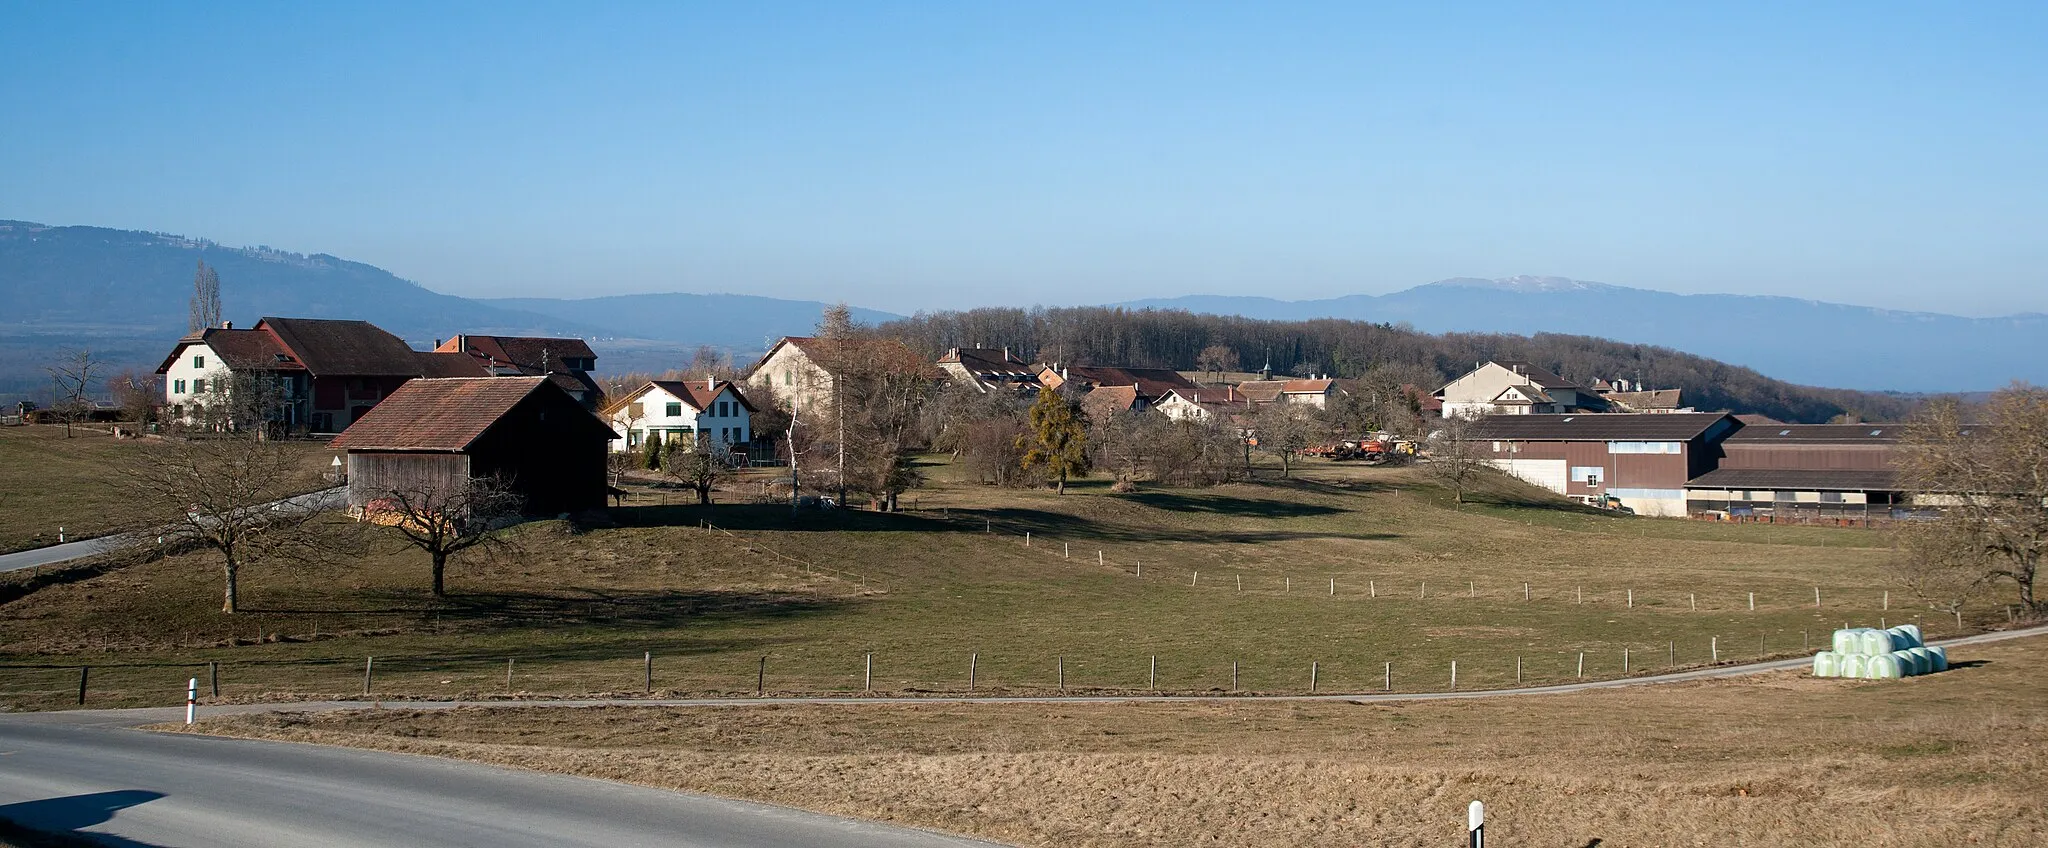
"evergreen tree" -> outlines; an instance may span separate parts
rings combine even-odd
[[[662,466],[662,457],[663,447],[660,432],[650,430],[644,444],[643,468],[650,471],[659,470]]]
[[[1042,467],[1055,479],[1057,491],[1062,494],[1068,478],[1085,476],[1089,468],[1086,428],[1070,403],[1051,388],[1041,388],[1037,398],[1029,411],[1030,433],[1019,439],[1019,446],[1025,451],[1020,463],[1025,470]]]

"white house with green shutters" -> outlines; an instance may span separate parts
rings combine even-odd
[[[688,439],[690,443],[742,448],[750,442],[752,405],[733,382],[709,378],[702,380],[654,380],[611,401],[603,416],[626,438],[612,442],[612,451],[642,451],[649,440],[665,442]]]

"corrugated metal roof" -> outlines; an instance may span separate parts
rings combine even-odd
[[[516,405],[541,386],[550,384],[546,377],[471,377],[411,380],[399,387],[330,443],[336,449],[463,451]]]
[[[1727,440],[1745,444],[1780,443],[1891,444],[1897,442],[1906,432],[1907,424],[1767,424],[1750,424]]]
[[[1725,420],[1729,426],[1739,426],[1729,415],[1718,413],[1670,413],[1648,414],[1579,413],[1558,415],[1504,415],[1486,416],[1473,422],[1472,438],[1493,440],[1682,441],[1698,437]]]

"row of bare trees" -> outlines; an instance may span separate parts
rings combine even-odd
[[[1972,409],[1951,399],[1932,403],[1909,427],[1898,457],[1903,486],[1941,509],[1938,518],[1901,524],[1894,576],[1935,609],[1960,617],[1964,605],[1999,587],[2011,592],[2021,613],[2033,619],[2048,612],[2035,590],[2044,556],[2048,556],[2048,389],[2017,384],[1996,393],[1980,408]]]

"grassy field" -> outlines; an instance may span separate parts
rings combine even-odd
[[[1885,537],[1865,530],[1723,525],[1618,516],[1575,509],[1507,480],[1464,509],[1410,471],[1311,463],[1298,480],[1116,495],[1094,480],[1064,495],[966,485],[935,461],[910,513],[816,512],[794,517],[779,505],[670,506],[675,495],[640,488],[608,529],[539,521],[508,531],[508,547],[457,557],[446,602],[427,597],[425,556],[384,539],[335,561],[255,564],[244,570],[244,615],[217,614],[217,568],[205,553],[65,574],[1,575],[0,704],[22,710],[73,704],[80,666],[91,666],[88,705],[166,704],[217,661],[225,699],[331,696],[361,692],[366,656],[376,658],[372,691],[383,698],[640,692],[649,654],[658,694],[752,694],[764,677],[768,693],[860,693],[871,653],[876,692],[963,692],[985,692],[1055,692],[1117,691],[1228,692],[1261,692],[1340,691],[1380,690],[1412,691],[1445,689],[1454,660],[1460,689],[1514,685],[1563,679],[1605,677],[1708,663],[1798,653],[1838,626],[1914,620],[1903,596],[1884,609]],[[1930,615],[1931,632],[1953,632]]]
[[[87,538],[162,521],[166,516],[149,515],[121,496],[115,483],[121,462],[149,443],[142,440],[115,440],[111,435],[111,425],[77,425],[68,440],[61,425],[0,427],[0,553],[56,544],[60,526],[70,539]],[[332,456],[322,443],[303,443],[307,458],[304,489],[317,489],[319,476]]]
[[[2048,710],[2037,671],[2048,658],[2048,640],[2038,637],[1957,651],[1957,669],[1901,681],[1820,680],[1789,672],[1726,681],[1484,701],[1366,705],[1343,703],[840,705],[768,707],[403,710],[226,717],[202,720],[198,732],[339,744],[429,754],[746,798],[977,835],[1021,845],[1132,848],[1143,846],[1461,845],[1464,807],[1472,798],[1487,801],[1490,842],[1521,846],[2035,846],[2048,843]]]

